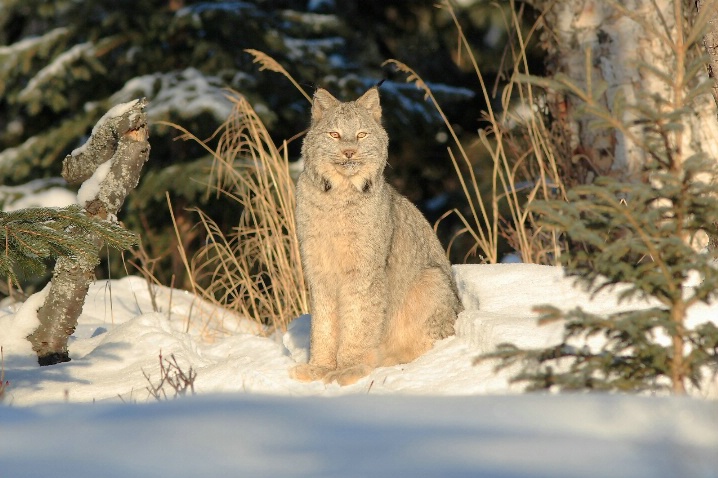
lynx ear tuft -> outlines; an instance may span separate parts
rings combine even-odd
[[[378,87],[373,87],[363,94],[360,98],[356,100],[356,104],[367,109],[372,115],[377,122],[381,122],[381,111],[380,100],[378,91]]]
[[[312,107],[312,115],[311,113],[312,122],[316,122],[322,118],[327,110],[338,105],[340,102],[325,89],[320,88],[315,91]]]

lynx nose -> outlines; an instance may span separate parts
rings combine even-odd
[[[342,150],[342,154],[348,159],[351,159],[356,153],[357,152],[356,149],[344,149],[346,150]]]

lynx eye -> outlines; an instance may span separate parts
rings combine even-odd
[[[332,138],[336,139],[340,139],[341,136],[340,133],[336,132],[330,132],[328,133]]]
[[[357,138],[360,139],[364,138],[366,137],[368,133],[364,132],[361,132],[357,133]]]

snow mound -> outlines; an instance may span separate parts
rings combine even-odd
[[[71,362],[39,368],[25,337],[34,325],[34,312],[44,299],[40,293],[23,304],[0,306],[0,343],[5,351],[6,406],[0,406],[0,460],[3,475],[18,478],[51,475],[58,478],[121,477],[271,476],[302,477],[330,476],[553,477],[717,477],[718,463],[718,409],[712,400],[607,394],[523,395],[510,380],[512,370],[495,373],[493,363],[472,364],[475,356],[507,341],[524,346],[544,346],[560,340],[560,326],[537,327],[534,305],[549,303],[565,308],[578,305],[595,312],[611,312],[621,307],[610,290],[591,298],[563,276],[560,268],[520,264],[455,266],[455,275],[465,309],[457,321],[456,335],[441,341],[412,363],[380,368],[351,387],[292,381],[287,369],[308,358],[310,316],[297,317],[285,334],[260,337],[256,324],[201,302],[186,292],[151,286],[137,276],[92,285],[70,345]],[[195,396],[156,403],[148,388],[160,382],[159,356],[174,358],[181,369],[196,371]],[[691,321],[716,320],[718,306],[692,309]]]
[[[494,362],[488,361],[475,365],[473,360],[480,354],[492,351],[501,342],[510,342],[523,347],[542,347],[559,343],[562,331],[560,323],[537,327],[534,306],[549,303],[565,308],[580,306],[592,312],[605,313],[632,305],[617,304],[615,294],[610,291],[591,297],[565,278],[561,268],[523,264],[501,264],[497,265],[463,265],[453,267],[464,308],[456,324],[456,335],[438,342],[433,349],[412,363],[380,368],[350,387],[340,387],[336,384],[302,383],[289,379],[288,371],[295,363],[308,361],[310,317],[306,315],[294,320],[286,333],[267,337],[258,336],[255,324],[200,302],[187,292],[149,286],[143,279],[132,277],[95,284],[90,290],[76,331],[69,343],[71,362],[50,367],[37,368],[25,337],[33,326],[23,311],[39,300],[34,297],[18,311],[8,306],[0,311],[0,345],[4,346],[7,379],[11,381],[6,400],[16,406],[63,400],[82,402],[104,400],[143,402],[154,399],[146,388],[160,379],[159,357],[174,357],[183,369],[191,367],[197,374],[195,389],[198,394],[214,393],[247,392],[287,395],[340,395],[370,392],[374,394],[470,395],[520,392],[522,385],[509,382],[515,368],[496,373]],[[715,316],[716,306],[695,309],[699,320]],[[706,394],[715,395],[715,387],[709,387]]]

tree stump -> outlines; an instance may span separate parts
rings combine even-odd
[[[144,98],[112,107],[96,124],[88,141],[64,159],[62,175],[71,184],[83,183],[77,197],[89,216],[99,220],[116,221],[116,215],[130,191],[137,186],[143,165],[148,159],[150,150],[147,118],[143,108],[148,104]],[[99,263],[99,253],[103,245],[102,237],[76,227],[73,233],[84,235],[95,247],[84,257],[59,256],[54,269],[49,294],[38,312],[39,326],[28,338],[37,354],[39,365],[50,365],[70,361],[67,343],[70,335],[74,332],[89,286],[94,279],[94,271]]]

